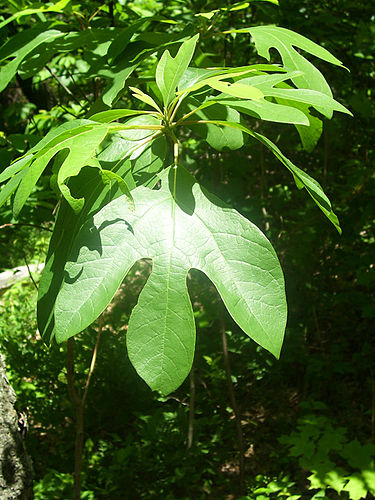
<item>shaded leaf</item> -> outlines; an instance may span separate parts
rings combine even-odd
[[[111,149],[107,151],[112,157],[115,153],[115,151],[122,155],[122,159],[128,158],[133,159],[137,158],[147,147],[153,135],[155,135],[156,130],[150,130],[142,128],[143,125],[145,127],[160,126],[160,120],[149,114],[138,117],[127,120],[124,126],[130,128],[127,130],[119,130],[116,141],[112,141],[112,145]]]
[[[6,201],[17,188],[23,177],[23,175],[13,175],[22,170],[24,174],[25,174],[29,167],[36,157],[34,154],[46,147],[54,145],[53,140],[59,135],[67,131],[92,123],[88,120],[75,120],[66,123],[49,131],[47,135],[34,146],[30,149],[26,156],[21,157],[3,171],[0,176],[0,183],[10,179],[6,185],[2,189],[1,194],[2,204]],[[11,183],[11,187],[7,186]]]
[[[81,199],[76,199],[71,196],[69,188],[66,186],[65,181],[68,177],[77,175],[81,168],[85,166],[87,161],[95,154],[97,148],[104,138],[108,130],[106,125],[92,123],[65,130],[48,141],[44,140],[34,147],[37,150],[32,161],[25,170],[25,174],[22,179],[16,192],[13,207],[14,213],[17,217],[19,213],[38,180],[52,158],[60,151],[67,149],[69,153],[59,169],[57,179],[58,185],[63,195],[75,210],[80,210],[84,201]],[[40,149],[41,144],[44,146]]]
[[[67,201],[63,198],[59,207],[52,237],[50,241],[45,267],[43,271],[38,291],[38,328],[46,342],[51,342],[55,335],[54,330],[55,325],[54,310],[55,301],[64,279],[64,267],[71,248],[72,243],[84,222],[101,208],[114,199],[122,194],[117,183],[103,184],[99,170],[84,167],[78,175],[69,180],[69,187],[73,193],[77,193],[86,200],[80,213],[74,213]],[[130,164],[123,164],[112,168],[116,173],[126,180],[127,185],[131,185],[131,176],[129,177]]]
[[[27,167],[30,162],[31,160],[32,162],[32,156],[33,155],[29,154],[25,156],[22,156],[24,157],[18,159],[2,171],[0,175],[0,182],[4,182],[13,176],[13,175]]]
[[[198,110],[200,102],[193,98],[189,98],[188,108],[192,110],[197,109],[195,116],[207,122],[207,123],[192,124],[188,126],[207,141],[210,146],[219,151],[228,150],[235,150],[241,148],[244,144],[244,138],[240,129],[234,130],[216,125],[214,120],[227,120],[231,122],[236,122],[240,123],[240,115],[235,109],[231,109],[220,104],[214,104],[204,109]]]
[[[110,170],[102,169],[100,167],[100,173],[103,180],[104,184],[108,184],[113,180],[117,182],[121,191],[128,199],[129,206],[130,210],[134,210],[134,201],[130,191],[129,187],[126,182],[121,176],[114,172]]]
[[[39,13],[50,12],[61,12],[71,0],[60,0],[54,4],[50,6],[45,6],[38,8],[27,8],[19,11],[11,16],[0,23],[0,29],[7,25],[9,23],[20,18],[25,16]]]
[[[108,61],[111,65],[115,61],[117,57],[125,51],[132,37],[143,24],[150,20],[141,19],[133,23],[131,26],[130,26],[121,30],[113,40],[110,45],[107,54]]]
[[[17,188],[18,186],[25,174],[25,170],[21,170],[12,177],[5,186],[3,186],[0,192],[0,206],[2,206],[11,196]]]
[[[231,12],[245,9],[249,7],[250,3],[259,2],[265,2],[270,3],[275,5],[279,5],[279,1],[277,0],[251,0],[247,2],[238,2],[234,4],[229,7],[224,7],[207,12],[201,12],[194,15],[196,16],[203,17],[207,19],[211,19],[216,13],[223,12]]]

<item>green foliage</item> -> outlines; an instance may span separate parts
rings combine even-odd
[[[54,231],[55,239],[71,243],[64,251],[57,250],[53,240],[39,294],[39,326],[46,339],[61,342],[82,331],[94,321],[107,306],[132,265],[141,258],[152,257],[154,269],[129,323],[128,346],[131,361],[151,388],[167,393],[175,389],[189,373],[194,356],[195,334],[191,307],[186,292],[186,278],[190,268],[202,269],[215,284],[231,315],[246,333],[278,357],[286,321],[286,309],[281,269],[271,247],[263,235],[233,211],[220,208],[221,202],[207,203],[205,199],[212,197],[178,165],[181,128],[196,124],[209,144],[219,150],[225,145],[232,150],[243,146],[244,132],[267,146],[292,173],[299,188],[304,187],[340,232],[339,222],[321,186],[307,174],[293,165],[270,140],[245,125],[240,113],[252,116],[263,116],[270,120],[309,126],[309,106],[330,117],[334,109],[348,113],[345,107],[333,100],[329,87],[321,73],[292,47],[297,46],[330,63],[341,65],[330,53],[307,39],[288,30],[269,26],[231,31],[252,34],[259,54],[269,59],[269,49],[274,46],[280,52],[284,66],[264,65],[207,70],[189,67],[200,35],[189,37],[180,33],[173,37],[151,35],[153,49],[138,48],[112,79],[113,85],[102,95],[103,102],[108,105],[114,102],[119,89],[141,61],[151,53],[185,38],[174,57],[165,49],[156,67],[151,86],[156,98],[136,87],[130,87],[134,97],[155,111],[111,110],[92,114],[88,119],[72,120],[52,130],[28,152],[2,172],[0,180],[8,181],[0,195],[0,204],[5,203],[14,193],[13,214],[17,217],[42,174],[53,158],[51,183],[63,196],[61,211],[71,211],[67,228],[57,224]],[[159,159],[159,166],[148,170],[155,182],[135,177],[138,168],[126,161],[138,159],[146,147],[151,152],[153,142],[161,137],[173,144],[174,165],[169,171],[164,168],[165,155],[154,154],[146,164]],[[95,52],[112,63],[117,61],[143,23],[137,22],[125,30],[117,29],[105,39],[99,32]],[[14,44],[23,47],[7,65],[5,86],[34,49],[48,42],[25,30],[23,38],[8,41],[3,48],[5,62],[14,51]],[[86,167],[99,169],[104,187],[88,191],[80,173]],[[159,179],[163,186],[158,192],[149,189]],[[120,155],[116,149],[121,139],[125,139]],[[134,115],[122,124],[112,121]],[[119,189],[112,193],[111,182],[117,183]],[[114,133],[113,148],[106,146]],[[128,200],[124,204],[121,198],[114,200],[123,193]],[[60,33],[52,30],[51,34],[58,40]],[[92,253],[81,252],[86,246]],[[39,36],[48,36],[45,29]],[[51,39],[48,46],[54,51]],[[198,120],[191,119],[196,112]]]
[[[168,106],[173,98],[174,98],[176,89],[193,56],[196,44],[198,39],[198,35],[182,44],[174,59],[170,54],[168,50],[164,52],[157,66],[155,77],[157,85],[162,95],[164,106]]]
[[[328,84],[318,69],[294,48],[296,47],[325,61],[339,66],[343,63],[323,48],[299,34],[294,33],[287,29],[273,26],[261,26],[248,29],[250,34],[254,39],[258,53],[262,56],[269,60],[270,58],[270,49],[274,48],[279,52],[286,70],[301,72],[291,78],[292,82],[300,89],[307,89],[318,92],[331,97],[332,93]],[[320,112],[328,117],[332,116],[332,110],[326,107],[323,98],[322,106],[316,106]]]
[[[375,445],[369,443],[362,445],[356,440],[348,440],[347,431],[344,427],[335,427],[329,418],[308,413],[305,417],[299,419],[297,423],[297,430],[286,436],[282,436],[278,441],[288,446],[290,456],[297,457],[302,468],[306,470],[311,474],[307,477],[310,483],[309,489],[318,490],[313,498],[322,498],[329,494],[329,489],[334,490],[339,494],[346,492],[350,500],[357,500],[367,497],[368,493],[375,495]]]
[[[37,500],[41,500],[45,498],[57,499],[66,498],[71,498],[73,491],[73,478],[72,474],[67,474],[61,473],[55,470],[50,470],[43,478],[43,479],[37,482],[34,487],[34,498]],[[84,492],[80,498],[95,498],[91,497],[84,496]]]
[[[336,3],[283,0],[278,8],[270,2],[184,2],[71,0],[57,14],[54,2],[34,3],[28,0],[15,0],[1,3],[0,62],[3,85],[12,76],[0,97],[0,177],[5,183],[0,195],[0,237],[2,270],[45,258],[46,231],[16,224],[28,223],[54,229],[39,292],[38,321],[46,342],[53,338],[56,300],[64,280],[72,247],[82,235],[81,228],[116,201],[133,220],[132,196],[147,189],[151,197],[166,187],[160,180],[173,163],[173,132],[179,143],[179,169],[186,168],[196,179],[195,187],[218,196],[230,212],[236,211],[261,229],[275,248],[284,272],[288,302],[288,323],[282,357],[278,361],[246,335],[220,305],[215,285],[198,270],[188,270],[187,285],[197,331],[194,362],[195,396],[188,380],[168,398],[151,392],[130,365],[125,346],[130,316],[137,311],[138,294],[144,292],[152,266],[150,261],[137,261],[100,320],[103,331],[85,410],[85,440],[82,495],[97,498],[198,499],[223,498],[343,498],[367,494],[371,498],[371,456],[352,464],[349,457],[360,457],[373,436],[374,360],[373,320],[375,316],[373,259],[375,235],[374,208],[374,25],[372,5],[348,0]],[[36,494],[41,498],[71,498],[74,407],[68,400],[64,344],[47,348],[39,336],[35,319],[36,291],[25,282],[1,293],[0,349],[6,357],[9,379],[17,392],[19,408],[28,415],[27,447],[34,460]],[[84,166],[75,160],[78,175],[57,177],[71,150],[57,147],[15,220],[11,206],[26,170],[48,158],[39,141],[74,129],[79,121],[108,131]],[[194,55],[175,88],[166,115],[179,125],[166,132],[163,97],[156,80],[156,70],[166,48],[172,64],[182,46],[199,33]],[[294,442],[315,450],[305,468],[277,439],[297,431],[298,404],[309,397],[325,402],[313,411],[317,437],[293,436]],[[227,393],[220,334],[222,322],[226,327],[232,376],[244,440],[245,489],[239,492],[240,451],[236,439],[234,412]],[[95,323],[75,338],[76,386],[84,386],[98,327]],[[328,453],[329,468],[319,476],[321,454],[315,453],[326,433],[325,426],[336,436],[336,429],[345,428],[340,445],[358,442],[345,456],[332,448]],[[327,121],[333,110],[345,111],[336,99],[352,109],[354,118],[344,114]],[[189,409],[193,408],[193,445],[187,450]],[[343,233],[340,237],[321,217],[316,204],[338,229],[337,213]],[[331,485],[349,487],[338,494]],[[27,9],[45,10],[26,15]],[[89,144],[77,141],[85,152]],[[316,489],[306,477],[313,476]]]
[[[259,474],[255,479],[256,486],[252,490],[251,494],[240,498],[237,500],[265,500],[271,498],[286,498],[290,500],[297,500],[303,497],[299,494],[295,494],[296,489],[296,483],[290,480],[288,476],[281,475],[280,477],[270,479]]]
[[[270,244],[258,229],[232,209],[223,207],[221,202],[202,190],[192,176],[181,167],[163,171],[161,189],[150,192],[141,186],[132,191],[136,208],[133,214],[121,197],[110,203],[84,224],[68,256],[64,271],[66,275],[57,298],[54,315],[56,338],[60,342],[89,326],[107,306],[129,270],[138,259],[147,257],[153,259],[153,270],[130,319],[127,338],[129,357],[138,372],[152,388],[167,394],[177,388],[189,373],[194,355],[195,333],[192,311],[186,287],[187,272],[192,268],[201,269],[216,286],[232,316],[248,335],[277,356],[280,352],[286,319],[283,276],[278,261]]]

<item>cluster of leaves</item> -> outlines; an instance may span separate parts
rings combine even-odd
[[[105,30],[109,33],[138,20],[144,22],[127,47],[149,49],[151,36],[175,37],[177,43],[168,45],[173,57],[182,42],[201,32],[191,67],[199,69],[237,67],[264,63],[246,34],[223,32],[269,23],[285,26],[318,42],[335,54],[351,71],[350,75],[313,58],[331,84],[335,94],[355,112],[355,121],[347,115],[325,123],[325,132],[319,141],[322,116],[310,109],[311,126],[280,124],[241,112],[241,123],[271,139],[288,157],[326,185],[344,232],[340,238],[323,220],[312,201],[294,189],[293,181],[261,144],[244,132],[239,150],[230,150],[226,137],[236,129],[212,124],[196,124],[180,126],[180,163],[192,171],[198,181],[259,226],[275,246],[286,277],[289,314],[283,357],[277,363],[225,316],[234,387],[238,398],[245,443],[245,474],[248,498],[327,495],[332,498],[348,498],[348,491],[337,492],[325,484],[314,489],[306,479],[317,462],[308,464],[308,473],[275,439],[296,430],[297,403],[309,397],[325,402],[329,410],[315,409],[314,414],[332,415],[327,424],[348,429],[343,445],[351,441],[370,442],[371,432],[371,402],[374,397],[373,361],[375,353],[372,333],[375,308],[371,294],[374,287],[374,122],[374,27],[372,5],[349,0],[337,3],[283,0],[279,9],[265,2],[253,3],[243,9],[230,11],[216,2],[179,2],[114,2],[114,24],[111,20],[111,2],[72,1],[59,13],[33,14],[8,23],[1,31],[2,41],[52,19],[69,26],[66,33]],[[194,443],[188,453],[186,447],[190,387],[187,382],[169,398],[160,399],[139,381],[128,362],[124,348],[127,321],[148,273],[141,272],[137,286],[128,282],[113,307],[101,345],[85,412],[87,440],[82,494],[106,499],[106,487],[114,497],[124,495],[151,498],[222,498],[237,495],[239,452],[235,440],[232,409],[226,391],[220,340],[217,296],[213,286],[199,273],[190,272],[189,289],[198,333],[194,368],[196,382]],[[36,474],[36,496],[69,498],[72,486],[72,407],[67,399],[64,344],[47,350],[37,333],[33,309],[37,297],[31,287],[18,286],[1,297],[1,350],[7,354],[9,376],[18,393],[19,404],[29,415],[28,449],[33,458]],[[80,49],[52,51],[46,66],[29,79],[22,62],[18,75],[0,95],[2,123],[0,169],[24,154],[52,129],[77,117],[84,119],[105,110],[100,97],[112,83],[110,72],[126,55],[126,51],[111,67],[106,58],[107,44],[96,50],[82,36]],[[52,161],[47,167],[22,210],[19,220],[39,224],[49,221],[57,197],[48,187]],[[16,226],[0,230],[3,268],[25,263],[22,251],[14,252],[15,235],[30,258],[29,248],[40,238],[30,227]],[[144,183],[173,161],[167,150],[169,142],[156,138],[144,164],[139,158],[130,159],[136,184]],[[158,58],[167,46],[144,59],[127,81],[130,87],[141,89],[163,108],[154,77]],[[83,383],[94,341],[92,330],[76,337],[77,383]],[[114,107],[155,111],[121,88]],[[363,470],[332,451],[329,458],[346,478]],[[208,87],[197,90],[194,97],[201,104],[223,92]],[[120,134],[134,146],[129,130],[108,135],[98,152]],[[1,221],[15,223],[9,203],[1,206]],[[82,198],[82,189],[73,178],[67,182],[73,198]],[[5,2],[4,11],[31,7],[27,1]],[[230,116],[218,111],[214,119],[238,121],[233,109]],[[194,25],[184,38],[179,38],[179,25]],[[104,186],[99,167],[91,170],[96,176],[95,186]],[[34,64],[49,46],[45,43],[33,54]],[[280,54],[271,47],[270,56],[280,70]],[[198,104],[180,104],[181,117]],[[207,147],[206,138],[212,141],[215,129],[217,149]],[[249,75],[219,80],[233,84]],[[277,97],[266,97],[265,101],[280,106]],[[101,167],[110,171],[111,156]],[[286,71],[272,70],[265,73],[285,75]],[[106,73],[94,70],[96,63],[106,69]],[[298,146],[298,132],[302,132],[303,146]],[[200,111],[205,114],[218,107],[211,106]],[[296,52],[310,59],[302,47]],[[143,18],[158,13],[159,20]],[[149,139],[148,131],[143,131],[142,141]],[[163,166],[157,162],[168,154]],[[168,18],[181,24],[165,23]],[[144,171],[153,162],[153,171]],[[306,153],[315,144],[314,153]]]
[[[266,500],[270,498],[286,498],[292,500],[299,500],[303,495],[294,492],[298,489],[295,482],[290,480],[288,476],[284,475],[280,475],[280,477],[270,478],[259,474],[255,479],[256,485],[251,494],[240,498],[239,500]]]
[[[225,147],[234,150],[242,146],[247,135],[259,141],[273,152],[292,174],[298,188],[305,188],[322,211],[341,232],[338,220],[319,183],[285,157],[273,142],[247,125],[244,117],[295,125],[306,145],[316,141],[321,121],[312,113],[311,108],[330,119],[334,110],[350,113],[332,97],[332,93],[321,72],[294,48],[299,48],[323,60],[340,66],[341,62],[323,48],[303,37],[284,28],[269,26],[235,29],[229,33],[250,35],[260,56],[270,59],[270,48],[276,48],[283,65],[255,64],[242,67],[208,69],[191,66],[199,35],[189,36],[189,29],[159,37],[154,31],[148,38],[148,48],[139,44],[151,21],[147,19],[109,32],[101,28],[72,31],[63,23],[47,22],[13,36],[2,47],[2,89],[19,71],[21,78],[38,73],[57,51],[70,51],[89,43],[100,56],[95,62],[86,61],[90,66],[88,77],[109,76],[110,82],[100,97],[102,105],[113,106],[131,73],[151,54],[159,52],[167,45],[174,48],[175,56],[165,49],[151,74],[150,93],[129,85],[132,96],[153,110],[117,108],[88,114],[89,118],[78,118],[53,129],[39,142],[0,173],[0,182],[6,182],[0,194],[0,206],[12,197],[14,218],[18,216],[42,174],[53,159],[51,183],[62,199],[39,291],[39,328],[46,340],[63,341],[87,328],[106,308],[128,271],[137,260],[148,257],[153,259],[153,270],[130,319],[127,342],[130,359],[138,372],[151,388],[167,393],[177,388],[189,373],[194,356],[195,334],[192,310],[186,288],[187,273],[192,268],[200,269],[213,281],[232,316],[245,332],[275,355],[279,356],[286,319],[286,309],[282,272],[271,245],[256,227],[206,192],[179,163],[179,138],[186,134],[185,127],[202,135],[210,146],[220,151]],[[173,143],[174,166],[168,167],[168,141]],[[60,2],[50,8],[62,12],[69,2]],[[3,27],[19,16],[21,12],[3,22]],[[162,189],[152,190],[158,181]]]
[[[350,500],[359,500],[367,497],[368,493],[375,495],[375,445],[368,443],[362,446],[357,439],[350,441],[347,437],[347,429],[333,426],[331,420],[325,416],[317,416],[312,413],[299,419],[296,431],[287,436],[283,436],[278,440],[290,448],[289,453],[291,457],[297,457],[302,468],[312,473],[308,476],[311,490],[318,490],[312,498],[325,498],[330,493],[325,491],[331,489],[338,493],[347,492]]]

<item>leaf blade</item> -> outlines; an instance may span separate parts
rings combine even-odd
[[[79,332],[94,320],[108,304],[133,262],[146,257],[153,259],[153,271],[140,295],[138,304],[131,315],[127,337],[129,356],[138,372],[152,388],[167,393],[179,386],[190,370],[194,349],[195,330],[191,306],[186,289],[186,275],[190,268],[202,269],[216,285],[233,317],[250,337],[278,356],[280,351],[286,320],[286,308],[284,284],[281,268],[271,245],[258,228],[201,188],[187,171],[179,167],[163,171],[161,189],[154,192],[140,186],[132,192],[135,202],[135,212],[130,212],[124,200],[119,198],[108,204],[84,225],[72,248],[65,270],[65,279],[56,301],[56,337],[60,341]],[[228,240],[228,227],[233,227],[233,240]],[[238,252],[229,255],[235,240]]]
[[[183,42],[174,59],[170,54],[168,50],[165,51],[162,56],[156,69],[156,83],[163,97],[164,105],[168,106],[174,96],[178,84],[189,64],[193,56],[199,35],[196,35],[188,40]]]

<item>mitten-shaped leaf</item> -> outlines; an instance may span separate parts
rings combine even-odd
[[[315,90],[332,97],[331,89],[320,71],[303,56],[296,48],[300,49],[325,61],[338,66],[342,66],[342,63],[327,50],[303,36],[287,29],[275,26],[258,26],[239,31],[248,31],[254,39],[257,51],[263,57],[270,60],[270,49],[275,48],[279,53],[282,59],[284,67],[290,71],[301,71],[301,74],[292,78],[293,83],[299,88]],[[323,104],[316,107],[321,113],[330,118],[332,114],[330,107]]]

